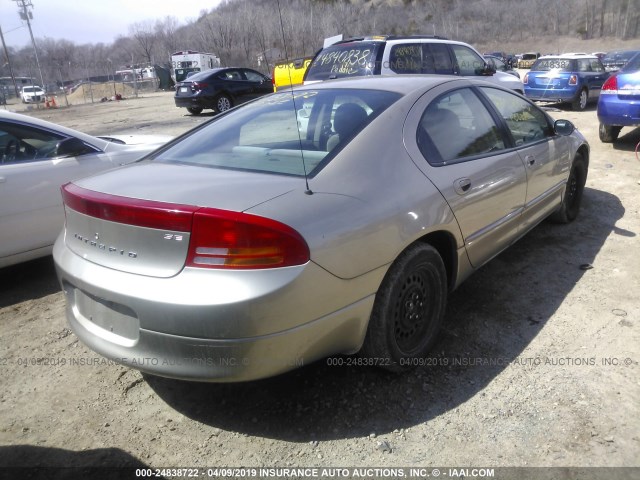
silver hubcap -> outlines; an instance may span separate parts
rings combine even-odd
[[[218,107],[219,111],[225,111],[231,108],[231,104],[229,99],[225,97],[221,97],[218,101]]]

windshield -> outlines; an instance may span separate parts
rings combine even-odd
[[[160,153],[154,159],[159,162],[179,163],[218,168],[299,176],[313,175],[319,171],[374,118],[396,101],[402,95],[386,91],[351,89],[321,89],[278,93],[264,97],[224,114]]]
[[[545,59],[541,59],[536,62],[531,69],[533,71],[547,71],[554,70],[566,72],[571,72],[576,70],[573,63],[573,60],[569,59],[553,58],[549,58]]]
[[[382,43],[378,42],[358,42],[331,46],[324,49],[315,57],[309,68],[307,76],[305,80],[325,80],[344,77],[361,76],[370,75],[374,74],[377,53]]]
[[[23,92],[39,92],[43,90],[39,87],[24,87],[23,90]]]

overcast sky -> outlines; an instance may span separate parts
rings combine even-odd
[[[91,43],[111,43],[120,35],[127,35],[131,24],[148,20],[163,19],[167,16],[174,16],[183,24],[198,17],[201,10],[205,9],[209,11],[221,2],[218,0],[198,1],[168,0],[31,0],[33,17],[31,22],[33,33],[36,39],[46,37],[57,39],[66,39],[78,44]],[[20,47],[30,43],[29,33],[25,22],[19,18],[17,2],[10,0],[0,0],[0,26],[8,46]]]

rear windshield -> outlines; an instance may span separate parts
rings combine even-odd
[[[218,168],[298,176],[314,175],[319,171],[374,118],[396,101],[402,95],[388,91],[353,89],[321,89],[278,93],[267,96],[228,112],[190,134],[157,155],[154,161],[187,164]]]
[[[567,72],[571,72],[576,71],[573,59],[549,58],[547,59],[539,59],[533,66],[531,70],[534,71],[548,71],[553,70]]]
[[[310,66],[305,80],[324,80],[347,77],[374,75],[376,67],[376,57],[379,50],[383,44],[380,42],[356,42],[331,46],[324,49],[316,56]]]
[[[631,59],[639,51],[617,51],[613,52],[610,52],[606,54],[602,60],[603,63],[625,63]]]
[[[640,70],[640,53],[637,53],[621,70],[621,71],[626,73]]]

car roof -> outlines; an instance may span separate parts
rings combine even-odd
[[[335,43],[326,47],[327,48],[355,43],[385,43],[398,44],[411,42],[411,41],[419,43],[437,43],[458,45],[469,46],[469,44],[461,41],[453,40],[437,35],[410,35],[406,36],[390,35],[376,35],[372,36],[369,36],[353,38],[348,38]]]
[[[307,85],[297,87],[293,90],[344,89],[362,89],[381,90],[399,93],[403,95],[409,94],[419,90],[429,89],[442,84],[452,82],[457,82],[461,84],[470,84],[476,81],[471,79],[452,75],[426,74],[418,74],[414,75],[375,75],[369,76],[340,78],[331,80],[308,83]]]
[[[547,59],[585,59],[596,60],[599,58],[594,55],[590,54],[576,53],[566,53],[568,54],[552,55],[546,55],[539,58],[540,60]]]

